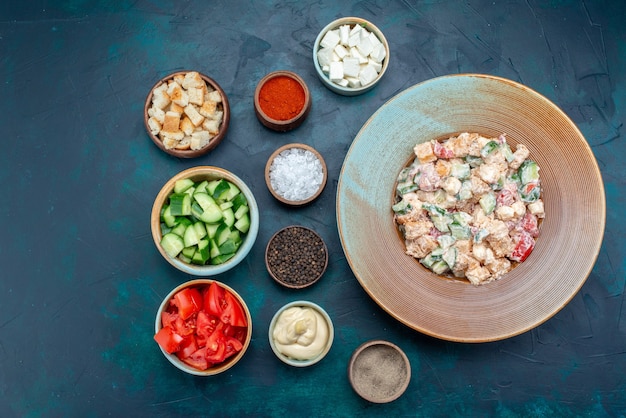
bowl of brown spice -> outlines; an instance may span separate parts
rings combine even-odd
[[[308,87],[303,79],[295,73],[290,71],[281,70],[269,73],[259,81],[254,94],[254,105],[256,116],[264,126],[275,131],[284,132],[297,128],[302,124],[308,115],[311,105],[311,97]]]
[[[310,286],[318,281],[324,273],[328,264],[328,252],[326,244],[319,234],[308,227],[292,225],[284,228],[276,232],[268,242],[265,254],[265,263],[270,276],[278,283],[288,288],[299,289]]]

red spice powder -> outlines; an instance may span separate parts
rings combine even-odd
[[[259,92],[259,103],[262,110],[268,117],[277,120],[288,120],[293,118],[298,115],[304,106],[305,100],[305,94],[301,85],[295,80],[286,76],[278,76],[270,79],[264,83]]]

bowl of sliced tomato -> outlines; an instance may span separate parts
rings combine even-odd
[[[243,357],[251,341],[252,331],[251,315],[245,302],[237,292],[223,283],[208,279],[195,279],[177,286],[165,297],[158,310],[155,321],[155,333],[154,338],[166,359],[179,369],[192,375],[207,376],[219,374],[231,368]]]

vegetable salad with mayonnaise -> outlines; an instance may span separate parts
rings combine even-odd
[[[406,253],[437,274],[465,278],[475,285],[485,284],[497,279],[510,270],[514,264],[523,262],[532,251],[539,233],[539,220],[545,217],[538,164],[528,158],[530,153],[527,147],[520,143],[513,152],[504,134],[496,138],[487,138],[475,133],[463,133],[443,141],[432,140],[414,146],[415,159],[410,165],[402,169],[397,179],[396,200],[392,207],[395,221],[405,240]]]

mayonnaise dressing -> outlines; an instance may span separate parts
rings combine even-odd
[[[320,354],[324,349],[328,340],[329,334],[329,328],[324,317],[315,309],[307,307],[299,307],[295,306],[287,309],[280,314],[277,320],[272,334],[276,348],[283,354],[293,359],[300,360],[308,360],[313,358]]]

